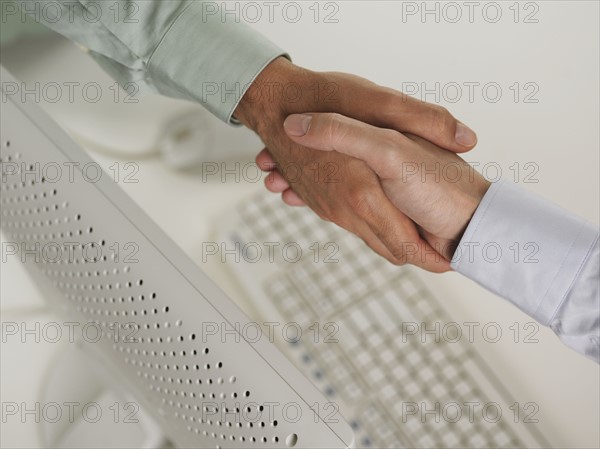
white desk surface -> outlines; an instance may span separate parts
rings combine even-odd
[[[525,185],[594,223],[599,223],[599,115],[598,66],[599,45],[598,2],[539,2],[538,24],[513,23],[510,19],[491,24],[475,16],[475,23],[418,23],[415,19],[402,23],[399,2],[339,2],[338,24],[314,24],[311,19],[292,24],[280,21],[255,25],[292,54],[296,62],[311,68],[352,72],[399,89],[407,82],[441,83],[494,82],[501,86],[505,96],[495,104],[478,95],[472,103],[464,99],[454,104],[441,101],[480,134],[478,148],[467,157],[469,161],[497,162],[509,177],[512,163],[537,162],[539,183]],[[493,344],[477,339],[477,346],[520,403],[533,402],[539,404],[539,427],[555,447],[599,447],[600,398],[600,367],[563,346],[548,329],[540,330],[537,344],[514,343],[510,337]],[[201,265],[202,241],[212,241],[212,219],[252,191],[260,190],[263,184],[202,182],[197,173],[174,172],[156,158],[139,161],[138,184],[121,184],[126,191],[232,298],[241,303],[245,300],[225,267],[214,258]],[[505,302],[455,273],[438,276],[422,273],[423,278],[459,321],[498,322],[507,333],[512,322],[527,323],[530,319]],[[40,377],[53,352],[45,345],[9,343],[2,347],[2,401],[34,401]],[[39,294],[27,281],[18,263],[10,260],[2,265],[2,320],[20,320],[17,310],[39,304]],[[28,425],[2,426],[3,447],[37,447],[36,437]],[[510,86],[516,83],[534,82],[539,88],[537,104],[512,101]],[[44,75],[30,67],[53,63],[49,56],[35,63],[18,61],[11,68],[15,75],[31,79]],[[92,152],[93,156],[106,168],[116,160]],[[504,15],[509,14],[508,3],[503,6]]]

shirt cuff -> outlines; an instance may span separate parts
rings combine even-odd
[[[182,12],[164,36],[147,63],[150,76],[149,82],[161,93],[173,97],[197,101],[223,121],[232,123],[232,115],[237,105],[252,82],[267,65],[279,56],[289,57],[286,53],[263,36],[245,24],[224,20],[219,12],[213,13],[203,6],[204,2],[194,2]]]
[[[554,204],[510,182],[502,181],[492,184],[480,204],[466,230],[451,261],[451,268],[511,302],[543,325],[547,325],[555,314],[570,291],[598,236],[597,228]]]

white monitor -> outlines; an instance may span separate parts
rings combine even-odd
[[[127,196],[107,173],[98,171],[98,167],[40,108],[14,89],[18,82],[2,68],[1,133],[1,226],[6,238],[25,253],[25,262],[42,282],[49,281],[48,298],[53,298],[50,288],[60,293],[52,306],[80,324],[92,323],[103,331],[100,341],[88,344],[88,354],[110,368],[115,385],[126,388],[155,420],[166,437],[177,447],[264,447],[341,448],[354,446],[353,432],[340,416],[331,416],[331,410],[323,408],[330,402],[269,342],[266,333],[254,339],[247,326],[255,326],[183,251]]]

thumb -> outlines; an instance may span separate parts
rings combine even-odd
[[[412,141],[397,131],[379,128],[336,113],[309,113],[307,114],[293,114],[287,117],[284,123],[284,129],[289,138],[300,145],[316,150],[327,151],[336,151],[363,160],[377,175],[383,179],[398,177],[398,167],[402,160],[402,149],[412,145]]]

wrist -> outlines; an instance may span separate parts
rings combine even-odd
[[[260,135],[266,124],[285,117],[285,99],[284,92],[287,85],[296,82],[303,70],[296,66],[284,57],[279,57],[266,66],[256,78],[247,90],[234,111],[234,117],[247,127],[255,131]]]
[[[457,243],[461,240],[464,233],[487,191],[492,184],[480,175],[478,175],[470,187],[469,190],[464,192],[465,196],[460,209],[461,213],[458,220],[459,226],[459,230],[455,238]]]
[[[282,132],[284,119],[290,114],[311,111],[320,112],[324,107],[320,102],[317,94],[323,85],[331,84],[326,75],[297,66],[284,57],[279,57],[271,62],[257,77],[241,99],[234,113],[235,118],[261,136],[273,131],[273,127],[278,127]]]

